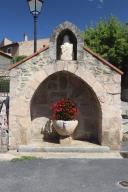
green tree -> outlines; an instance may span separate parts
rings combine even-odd
[[[128,64],[128,25],[126,24],[122,24],[116,17],[112,16],[107,20],[103,19],[102,19],[99,21],[95,27],[88,27],[84,33],[84,37],[85,45],[86,46],[90,47],[94,52],[99,53],[102,57],[106,59],[113,64],[124,71]]]
[[[128,24],[124,24],[119,21],[116,17],[112,16],[107,20],[103,19],[102,19],[99,21],[95,27],[88,27],[84,33],[84,37],[85,45],[86,46],[90,47],[93,51],[99,54],[104,58],[117,67],[121,69],[124,73],[124,74],[122,77],[122,94],[124,89],[128,89]],[[127,99],[122,96],[122,100],[128,101],[128,97]]]

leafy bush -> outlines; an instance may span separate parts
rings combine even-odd
[[[28,56],[24,55],[20,55],[22,56],[17,56],[13,58],[12,62],[15,63],[16,63],[22,60]]]

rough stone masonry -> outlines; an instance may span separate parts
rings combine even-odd
[[[72,137],[75,140],[94,142],[100,145],[104,145],[109,146],[113,149],[118,149],[122,138],[122,129],[121,106],[120,94],[121,92],[121,71],[97,55],[87,48],[84,48],[84,43],[78,28],[69,22],[64,22],[56,28],[51,36],[49,45],[41,50],[20,62],[10,68],[10,107],[9,130],[10,128],[9,141],[10,149],[16,149],[20,145],[27,145],[35,143],[43,145],[47,126],[51,127],[51,116],[50,107],[51,103],[62,97],[68,97],[74,99],[77,103],[80,112],[79,119],[79,124]],[[73,46],[74,56],[73,60],[66,60],[62,61],[60,56],[61,52],[60,48],[62,44],[64,35],[68,35]],[[57,138],[56,133],[51,133],[47,139],[52,139]]]

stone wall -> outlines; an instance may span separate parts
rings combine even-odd
[[[10,55],[14,57],[16,57],[22,55],[31,56],[29,55],[33,54],[34,48],[34,41],[32,40],[27,40],[29,41],[25,40],[27,41],[22,41],[17,43],[13,43],[4,47],[2,47],[0,48],[3,52],[8,53],[7,49],[8,50],[9,47],[11,50],[11,51]],[[48,44],[49,43],[49,39],[38,39],[37,42],[37,50],[41,49],[42,48]]]
[[[10,56],[14,57],[19,56],[19,44],[17,43],[13,43],[11,44],[0,48],[3,52],[8,53],[8,49],[12,49],[11,50]]]
[[[86,68],[87,64],[86,62],[80,63],[76,61],[65,62],[59,61],[58,62],[52,61],[50,57],[46,57],[49,53],[50,50],[47,50],[36,57],[24,63],[11,71],[11,90],[10,95],[11,99],[10,108],[10,127],[11,131],[10,136],[10,144],[12,147],[16,145],[22,144],[26,144],[31,142],[32,129],[33,125],[31,121],[30,112],[30,106],[32,98],[35,92],[43,81],[51,75],[55,73],[63,70],[74,74],[79,78],[89,85],[91,89],[95,92],[96,96],[99,100],[102,112],[102,130],[100,130],[99,135],[100,138],[98,139],[102,145],[109,145],[115,148],[119,145],[120,140],[121,122],[120,96],[120,75],[113,71],[110,72],[107,66],[105,71],[110,73],[99,75],[99,72],[95,70],[93,73],[91,69]],[[101,62],[101,68],[104,69],[105,67]],[[116,88],[112,89],[114,88],[116,84]],[[20,105],[20,107],[16,107]],[[17,87],[17,89],[14,88]]]
[[[21,55],[25,55],[28,56],[32,54],[34,50],[34,41],[33,40],[31,41],[27,41],[19,42],[19,53],[17,54]],[[41,39],[37,40],[37,50],[38,50],[42,48],[43,48],[43,46],[47,45],[49,43],[49,39]]]
[[[11,62],[11,58],[10,58],[0,55],[0,71],[7,71],[9,67]]]
[[[76,134],[74,137],[85,140],[88,139],[91,141],[91,137],[96,139],[99,144],[109,146],[114,149],[120,148],[119,147],[122,135],[121,136],[122,122],[121,116],[120,85],[121,79],[120,75],[88,53],[87,51],[83,50],[83,45],[80,34],[76,27],[68,22],[61,25],[54,31],[50,41],[50,48],[18,66],[12,69],[10,75],[11,79],[10,90],[10,117],[9,121],[10,129],[10,148],[13,149],[20,145],[33,143],[33,139],[40,139],[44,136],[41,135],[41,129],[44,128],[47,121],[50,117],[49,109],[49,105],[55,100],[66,95],[75,98],[80,109],[80,124]],[[66,27],[74,33],[77,38],[77,61],[66,61],[56,60],[57,38],[60,32]]]
[[[128,102],[121,102],[122,110],[122,115],[127,115],[128,117]]]

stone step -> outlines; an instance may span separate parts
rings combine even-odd
[[[42,143],[43,139],[42,137],[39,137],[35,139],[32,139],[32,143]]]
[[[30,156],[42,159],[120,159],[124,158],[120,155],[119,151],[113,151],[101,153],[97,152],[99,153],[74,153],[76,152],[71,153],[67,152],[69,153],[63,152],[64,153],[60,152],[60,153],[55,152],[57,153],[51,152],[23,152],[9,151],[10,155],[11,153],[11,158],[13,159],[18,158],[22,158],[23,156],[28,157],[26,156],[30,157]],[[5,157],[7,160],[8,155],[7,154],[7,158],[6,155],[3,157],[0,156],[0,160],[4,160]]]
[[[94,147],[92,146],[52,146],[54,147],[50,146],[44,146],[28,145],[20,145],[17,150],[19,152],[52,152],[57,153],[59,152],[64,153],[62,152],[71,153],[75,152],[78,153],[103,153],[110,152],[110,148],[106,146],[98,146],[98,145]]]

